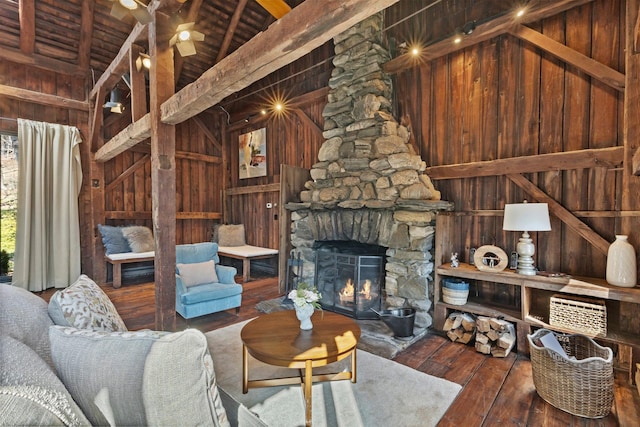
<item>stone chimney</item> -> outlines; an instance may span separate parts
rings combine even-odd
[[[325,141],[320,149],[317,163],[311,168],[311,178],[300,195],[301,203],[291,203],[286,206],[292,211],[292,246],[304,261],[302,280],[313,284],[315,272],[313,242],[327,240],[350,240],[386,247],[386,307],[410,306],[417,309],[416,327],[431,326],[430,308],[432,291],[429,287],[433,270],[432,254],[435,230],[436,211],[453,209],[452,203],[440,201],[440,195],[425,172],[426,164],[410,143],[410,130],[398,123],[392,113],[392,80],[381,68],[390,58],[384,42],[383,13],[374,15],[334,38],[335,54],[328,101],[323,112]]]

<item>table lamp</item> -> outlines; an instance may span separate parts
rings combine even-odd
[[[534,262],[532,257],[535,252],[535,247],[528,232],[531,231],[550,231],[551,229],[547,203],[525,203],[509,204],[505,204],[504,215],[503,230],[508,231],[523,231],[522,235],[519,240],[517,247],[518,260],[517,265],[517,273],[525,275],[536,275],[536,270],[533,266]]]

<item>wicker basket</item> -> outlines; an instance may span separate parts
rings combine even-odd
[[[590,338],[583,335],[575,335],[555,334],[560,344],[570,358],[568,359],[542,345],[539,339],[544,335],[555,332],[545,329],[540,329],[533,334],[527,336],[530,346],[530,353],[534,385],[540,397],[555,407],[574,415],[590,418],[601,418],[607,416],[610,412],[614,396],[613,391],[614,380],[613,371],[613,353],[610,348],[600,346]]]
[[[607,332],[607,314],[605,304],[603,300],[599,300],[575,297],[568,299],[561,295],[557,294],[550,298],[550,316],[549,324],[554,327],[562,328],[571,331],[592,336],[606,336]]]

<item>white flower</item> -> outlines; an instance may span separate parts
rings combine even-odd
[[[317,289],[304,283],[299,283],[298,288],[289,292],[288,297],[293,301],[296,306],[301,307],[307,304],[311,304],[314,308],[319,309],[321,308],[319,302],[321,295]]]

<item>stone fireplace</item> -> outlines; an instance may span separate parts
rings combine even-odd
[[[382,307],[411,307],[416,309],[415,326],[427,328],[432,323],[430,314],[433,264],[432,258],[435,230],[435,216],[438,210],[453,210],[452,203],[440,201],[440,195],[424,172],[426,165],[410,142],[410,131],[392,116],[392,81],[382,70],[382,64],[390,59],[383,38],[383,16],[380,12],[334,38],[335,49],[334,68],[329,84],[328,102],[323,110],[325,140],[318,153],[318,162],[311,168],[311,178],[300,195],[301,203],[289,203],[286,207],[292,211],[291,240],[293,248],[303,261],[301,281],[316,284],[315,266],[318,242],[333,241],[355,242],[383,247],[386,259]]]

